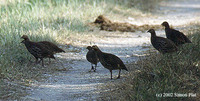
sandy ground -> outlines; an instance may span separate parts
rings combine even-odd
[[[70,67],[68,71],[64,71],[56,72],[52,74],[44,74],[44,76],[49,77],[43,82],[36,82],[31,84],[31,90],[27,91],[31,94],[21,99],[25,100],[48,101],[55,101],[57,100],[62,101],[96,100],[99,96],[99,90],[97,86],[103,85],[108,82],[115,82],[121,80],[116,78],[119,71],[114,71],[113,75],[114,79],[110,81],[110,72],[106,69],[99,63],[96,72],[89,72],[90,68],[91,68],[90,63],[86,60],[85,56],[88,51],[84,48],[91,42],[86,42],[81,49],[81,52],[70,52],[64,53],[57,55],[57,58],[62,58],[69,62],[63,66]],[[150,34],[142,32],[128,33],[112,32],[98,31],[100,37],[96,38],[90,43],[98,45],[101,50],[105,52],[112,53],[120,57],[124,62],[126,64],[137,61],[138,57],[143,54],[141,53],[149,48],[144,48],[144,46],[150,46]],[[155,13],[155,16],[142,18],[139,20],[133,17],[129,17],[126,22],[128,22],[140,25],[145,24],[160,24],[164,21],[167,21],[177,29],[176,26],[183,25],[191,23],[195,23],[197,19],[200,19],[200,0],[178,0],[180,1],[161,2],[161,6],[159,11]],[[164,36],[164,30],[159,30],[161,31],[157,31],[157,35]],[[122,71],[122,75],[121,79],[123,79],[123,76],[129,72]]]

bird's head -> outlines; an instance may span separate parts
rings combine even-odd
[[[88,47],[86,49],[90,50],[94,49],[90,46],[86,46]]]
[[[93,45],[92,47],[95,51],[99,51],[100,50],[97,45]]]
[[[153,29],[149,29],[147,32],[151,33],[152,36],[156,36],[155,30]]]
[[[25,40],[24,40],[22,41],[20,42],[24,44],[25,44]]]
[[[29,40],[28,36],[26,35],[24,35],[20,38],[23,38],[25,40]]]
[[[161,25],[167,28],[169,28],[169,25],[167,21],[164,21]]]
[[[154,29],[150,29],[146,32],[153,33],[155,33],[155,30]]]

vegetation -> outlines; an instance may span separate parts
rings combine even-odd
[[[0,77],[0,98],[5,99],[12,96],[13,99],[25,95],[23,89],[25,89],[24,85],[28,86],[30,82],[33,82],[33,79],[39,81],[42,73],[46,70],[51,73],[51,70],[32,65],[29,61],[33,61],[33,57],[28,52],[22,44],[19,43],[23,40],[20,37],[25,34],[30,36],[30,39],[34,41],[46,40],[60,44],[67,44],[66,40],[70,42],[76,41],[76,37],[80,37],[83,35],[90,33],[87,24],[94,21],[97,16],[103,14],[115,17],[115,15],[122,16],[143,14],[140,10],[152,10],[156,6],[155,2],[160,0],[8,0],[3,2],[5,3],[0,5]],[[156,94],[169,93],[196,93],[200,92],[200,65],[200,36],[199,31],[200,25],[195,25],[197,29],[189,30],[190,35],[190,39],[192,39],[193,44],[186,44],[176,53],[164,55],[153,53],[141,60],[136,65],[135,63],[128,66],[140,68],[130,73],[122,85],[112,85],[119,89],[112,90],[112,97],[107,94],[105,98],[108,99],[141,100],[168,100],[168,98],[156,97]],[[174,97],[169,100],[200,100],[199,96],[198,97],[184,98],[185,97],[178,98]],[[146,5],[140,7],[141,3]],[[21,86],[16,84],[16,83],[21,84]]]
[[[135,70],[136,66],[138,69],[130,73],[124,81],[122,81],[126,83],[120,84],[113,84],[106,87],[113,87],[118,89],[112,90],[111,89],[112,93],[108,94],[107,93],[104,95],[106,99],[115,99],[143,101],[162,101],[164,100],[169,101],[167,100],[174,101],[188,101],[188,100],[192,101],[196,101],[200,100],[200,96],[198,94],[200,91],[200,87],[199,89],[200,83],[200,53],[200,36],[199,31],[200,25],[198,24],[193,26],[194,29],[188,30],[188,33],[190,33],[190,39],[192,39],[192,44],[185,44],[181,46],[179,51],[172,54],[163,54],[165,55],[154,53],[156,52],[148,52],[150,55],[143,58],[135,64],[131,64],[130,63],[129,68],[134,68]],[[186,97],[179,97],[185,95],[175,95],[177,94],[187,94]],[[189,92],[190,94],[194,94],[193,97],[189,96]],[[165,95],[168,93],[170,95]],[[111,96],[109,95],[114,95],[116,96]],[[175,96],[180,96],[178,97]]]
[[[117,15],[123,16],[133,14],[137,15],[142,14],[140,10],[134,8],[138,7],[132,4],[141,3],[140,0],[8,0],[4,0],[0,6],[0,68],[0,80],[1,78],[0,87],[0,98],[6,98],[11,96],[15,94],[14,98],[20,96],[16,94],[22,94],[22,92],[16,93],[16,89],[22,87],[18,87],[14,84],[19,83],[23,85],[28,85],[33,80],[40,80],[40,77],[46,69],[42,69],[42,68],[31,64],[31,61],[34,61],[32,56],[28,52],[25,48],[20,42],[22,41],[21,36],[25,34],[29,36],[31,40],[36,41],[44,40],[49,41],[60,44],[73,43],[76,39],[74,37],[80,37],[86,34],[89,30],[87,26],[88,23],[93,21],[98,15],[104,14],[112,16]],[[10,89],[11,91],[8,90],[8,87],[14,89]],[[144,8],[147,6],[143,6]]]

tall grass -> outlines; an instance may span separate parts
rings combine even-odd
[[[23,40],[20,37],[25,34],[29,36],[31,40],[35,41],[39,41],[43,40],[50,41],[55,43],[62,44],[67,43],[65,39],[70,39],[70,36],[76,35],[78,34],[80,36],[87,33],[88,31],[87,23],[94,21],[97,16],[102,14],[113,15],[127,15],[137,10],[133,7],[129,6],[128,7],[126,2],[139,1],[137,0],[77,0],[9,0],[7,1],[5,0],[3,4],[0,5],[0,62],[0,76],[1,82],[4,82],[4,78],[5,79],[12,82],[18,80],[22,81],[22,83],[26,83],[30,82],[29,78],[30,79],[38,77],[41,73],[39,68],[33,68],[33,66],[28,63],[33,60],[33,56],[31,56],[23,45],[19,43]],[[0,96],[4,96],[4,93],[2,91],[6,91],[5,87],[2,87],[3,83],[0,82],[1,87],[0,91]],[[119,8],[124,13],[118,13],[115,8]],[[129,9],[129,11],[126,10]]]

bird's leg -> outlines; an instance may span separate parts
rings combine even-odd
[[[91,70],[94,70],[94,68],[92,64]]]
[[[42,59],[41,57],[42,65],[44,67],[43,57]]]
[[[37,65],[38,61],[38,58],[36,58],[35,62]]]
[[[112,78],[112,70],[110,70],[111,76],[111,80]]]
[[[97,64],[95,64],[94,72],[96,72],[96,70]]]
[[[49,65],[51,62],[49,57],[49,59]]]
[[[88,72],[92,72],[90,71],[94,70],[93,64],[91,62],[91,70]]]
[[[38,62],[39,64],[41,62],[41,58]]]
[[[119,68],[119,73],[117,79],[121,78],[120,77],[121,68],[120,70]]]

